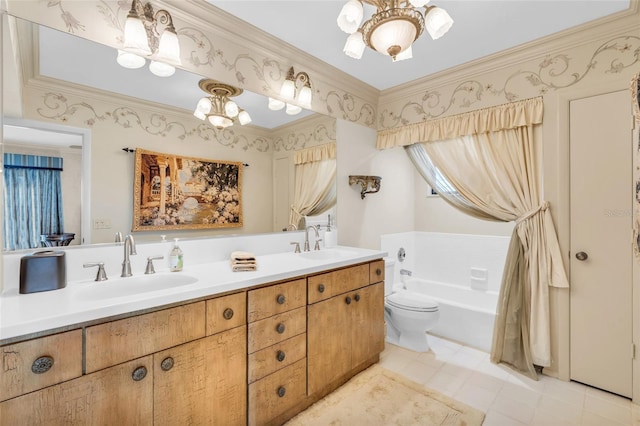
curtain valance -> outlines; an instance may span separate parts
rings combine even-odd
[[[543,101],[541,97],[537,97],[520,101],[433,120],[423,122],[401,127],[379,131],[377,135],[377,149],[385,149],[397,146],[406,146],[414,143],[453,139],[459,137],[509,129],[542,123],[543,113]]]
[[[4,168],[17,168],[40,169],[56,170],[63,171],[63,158],[57,157],[40,156],[19,154],[4,153]]]
[[[314,162],[336,158],[336,146],[335,142],[325,144],[300,150],[295,152],[294,160],[294,164],[297,165],[307,163]]]

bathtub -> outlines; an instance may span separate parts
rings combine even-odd
[[[405,285],[408,290],[423,294],[439,303],[440,318],[437,325],[428,333],[445,338],[488,352],[491,350],[492,338],[498,296],[498,292],[475,290],[469,287],[465,287],[421,279],[416,277],[407,279],[396,285]]]

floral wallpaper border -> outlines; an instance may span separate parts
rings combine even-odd
[[[546,56],[540,59],[535,69],[518,69],[509,74],[500,86],[476,79],[463,81],[455,86],[447,96],[444,92],[447,88],[426,90],[419,99],[412,100],[399,107],[386,108],[380,112],[378,119],[378,130],[399,127],[443,116],[451,111],[457,113],[479,108],[476,103],[484,107],[488,98],[494,98],[496,103],[511,102],[560,90],[579,84],[590,74],[599,71],[605,74],[618,74],[640,62],[640,37],[633,35],[615,37],[597,46],[581,70],[569,53]]]

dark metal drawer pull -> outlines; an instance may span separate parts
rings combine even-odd
[[[345,301],[347,305],[351,304],[352,300],[350,296],[347,296],[345,299]]]
[[[284,397],[286,393],[286,390],[284,386],[280,386],[277,390],[277,393],[279,397]]]
[[[169,371],[174,365],[174,359],[171,357],[166,357],[161,363],[161,369],[164,371]]]
[[[53,357],[47,356],[43,356],[36,359],[33,363],[31,367],[31,371],[36,374],[42,374],[50,370],[54,363]]]
[[[375,272],[376,274],[376,275],[380,276],[382,274],[382,270],[379,268],[377,268]]]
[[[278,350],[276,356],[277,360],[280,362],[284,361],[285,357],[286,356],[284,351],[280,350]]]
[[[281,334],[284,333],[285,329],[285,325],[283,323],[279,323],[278,325],[277,323],[276,329],[277,333]]]
[[[287,298],[283,295],[281,294],[277,296],[277,303],[281,305],[285,303],[286,299]]]
[[[132,379],[135,381],[140,381],[145,378],[147,374],[147,370],[145,366],[140,366],[133,371],[132,375]]]
[[[229,320],[234,316],[234,312],[233,309],[229,308],[227,308],[223,311],[223,315],[224,319]]]
[[[361,297],[359,294],[356,294],[354,297],[355,301],[358,302],[360,301]]]
[[[318,290],[320,293],[324,293],[325,289],[325,285],[323,284],[319,284],[318,286]]]

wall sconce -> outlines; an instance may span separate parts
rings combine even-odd
[[[380,190],[381,182],[382,177],[378,176],[354,175],[350,175],[349,178],[349,185],[359,184],[362,188],[361,193],[361,199],[365,199],[365,194],[375,193]]]
[[[295,115],[301,112],[302,108],[311,109],[312,93],[309,75],[305,72],[299,72],[296,74],[293,67],[290,67],[287,74],[280,91],[280,96],[284,101],[269,97],[268,107],[272,110],[280,110],[286,106],[286,113],[290,115]],[[297,87],[296,86],[299,81],[302,85],[296,96]],[[296,100],[296,104],[292,103]]]
[[[142,4],[141,0],[133,0],[125,22],[123,48],[118,51],[117,62],[125,68],[136,69],[144,66],[146,62],[145,57],[149,57],[151,61],[149,68],[152,73],[161,77],[167,77],[173,75],[175,71],[175,66],[181,65],[179,43],[176,31],[173,25],[172,18],[168,11],[161,9],[154,13],[153,8],[150,3]],[[158,28],[159,24],[165,27],[161,34]]]

